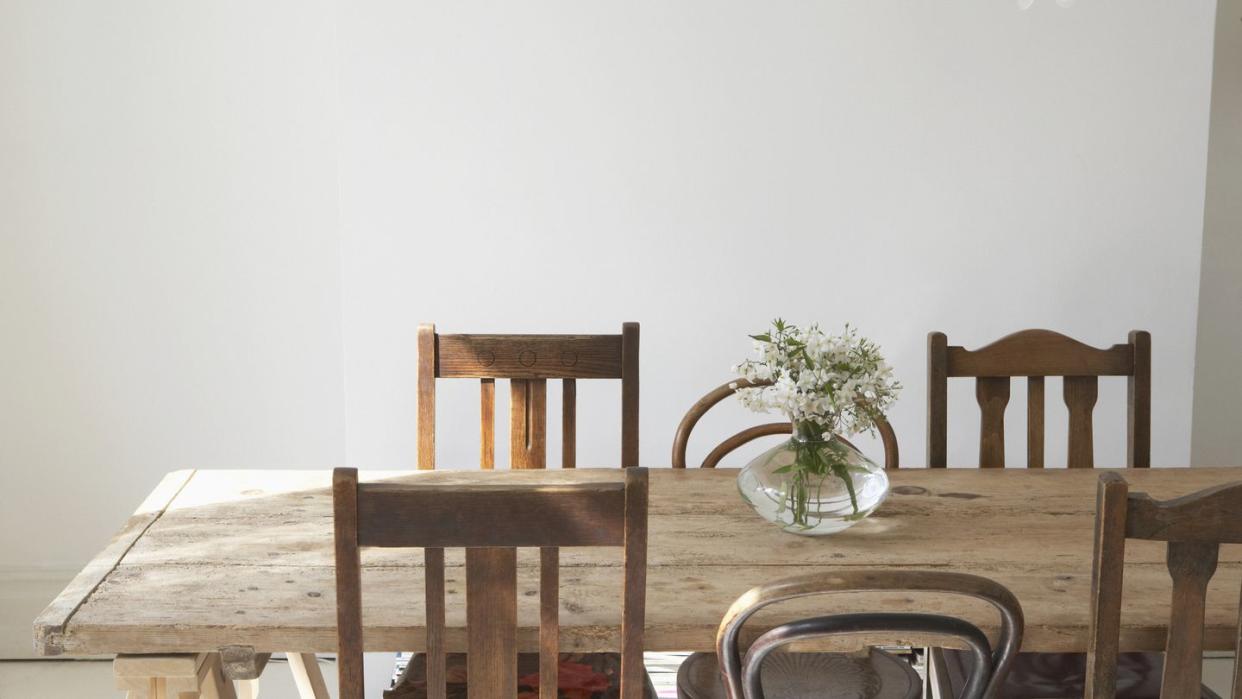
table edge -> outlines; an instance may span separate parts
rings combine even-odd
[[[41,656],[55,656],[64,652],[63,640],[66,628],[73,616],[87,601],[94,592],[115,569],[141,537],[165,512],[173,500],[197,473],[197,469],[185,469],[167,473],[157,486],[138,507],[118,532],[113,536],[108,545],[83,568],[33,622],[34,653]]]

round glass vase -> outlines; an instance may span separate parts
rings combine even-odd
[[[828,439],[807,439],[804,430],[798,430],[792,438],[759,455],[740,471],[737,480],[740,494],[759,516],[791,533],[810,536],[831,534],[849,528],[871,514],[885,499],[889,490],[889,480],[885,470],[844,440],[834,435]]]

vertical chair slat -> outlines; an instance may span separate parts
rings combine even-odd
[[[1136,330],[1129,333],[1129,342],[1133,351],[1133,371],[1128,380],[1127,397],[1127,420],[1128,428],[1127,451],[1127,466],[1137,468],[1150,467],[1151,413],[1151,338],[1149,332]]]
[[[1239,614],[1237,634],[1235,645],[1235,653],[1234,670],[1231,695],[1232,699],[1242,699],[1242,598],[1240,598],[1239,605]]]
[[[1044,394],[1045,382],[1044,377],[1028,377],[1028,399],[1027,434],[1028,468],[1044,468],[1044,435],[1045,413]]]
[[[557,699],[558,693],[559,635],[559,550],[554,547],[542,547],[541,552],[540,593],[540,649],[540,699]]]
[[[627,322],[622,325],[622,440],[621,467],[637,467],[639,463],[639,323]]]
[[[425,564],[426,658],[427,699],[446,699],[447,691],[445,640],[445,591],[444,548],[428,548],[424,550]]]
[[[468,647],[467,661],[468,699],[494,699],[517,696],[516,637],[516,550],[511,548],[466,548],[467,623]]]
[[[1123,582],[1128,485],[1121,477],[1111,473],[1103,475],[1098,486],[1094,538],[1094,562],[1090,593],[1090,621],[1088,646],[1086,698],[1091,699],[1112,699],[1115,695],[1122,601],[1120,594]]]
[[[1093,468],[1093,411],[1098,395],[1098,378],[1094,376],[1066,376],[1064,380],[1064,399],[1069,412],[1069,425],[1067,467],[1072,468]]]
[[[623,556],[624,580],[622,620],[621,699],[640,699],[644,696],[646,672],[643,662],[643,649],[646,589],[648,505],[648,475],[646,469],[632,469],[626,471]]]
[[[494,469],[495,399],[495,380],[491,378],[485,378],[480,380],[480,409],[481,413],[480,430],[480,462],[481,468],[489,470]]]
[[[935,468],[947,467],[947,336],[940,332],[933,332],[928,334],[928,402],[927,451],[928,466]]]
[[[1167,565],[1173,581],[1172,603],[1162,682],[1161,696],[1168,699],[1199,696],[1201,683],[1205,601],[1208,583],[1216,570],[1219,545],[1215,543],[1197,542],[1171,542],[1168,546]]]
[[[576,379],[562,379],[562,468],[576,468]]]
[[[976,398],[981,410],[979,465],[985,468],[1003,468],[1005,464],[1004,415],[1010,396],[1010,379],[1006,377],[978,377],[976,381]]]
[[[546,379],[511,379],[510,440],[511,469],[541,469],[546,467]]]
[[[341,699],[363,699],[363,636],[361,598],[361,576],[358,540],[357,469],[336,469],[333,478],[335,569],[337,606],[339,695]]]
[[[436,339],[435,326],[430,324],[419,325],[417,332],[417,400],[416,427],[418,447],[418,469],[428,470],[435,468],[435,392],[436,370]]]

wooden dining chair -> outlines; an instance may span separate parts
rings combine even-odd
[[[1146,467],[1150,466],[1151,341],[1148,331],[1131,331],[1127,342],[1100,350],[1051,330],[1032,329],[1015,332],[975,351],[948,345],[945,333],[933,332],[928,335],[928,409],[927,456],[929,468],[947,467],[947,390],[949,377],[975,377],[976,398],[981,409],[979,467],[1002,469],[1005,465],[1004,415],[1009,401],[1011,378],[1027,378],[1027,467],[1044,468],[1045,377],[1063,377],[1063,397],[1069,412],[1067,467],[1074,468],[1093,467],[1093,413],[1097,398],[1099,377],[1115,376],[1128,378],[1127,445],[1127,467]]]
[[[742,388],[771,385],[771,382],[756,382],[740,379],[721,385],[698,400],[683,417],[675,434],[672,455],[672,468],[686,468],[688,443],[691,433],[699,421],[710,409]],[[772,422],[745,429],[728,438],[712,449],[701,464],[700,468],[715,468],[727,454],[754,440],[764,436],[792,434],[792,424],[788,422]],[[898,467],[899,458],[898,445],[894,430],[883,416],[874,421],[885,448],[885,469],[894,469]]]
[[[1068,410],[1068,447],[1065,464],[1071,468],[1091,468],[1094,464],[1093,419],[1100,377],[1127,377],[1127,467],[1150,467],[1151,341],[1148,331],[1132,330],[1126,343],[1101,350],[1051,330],[1029,329],[1016,332],[976,350],[949,345],[945,333],[932,331],[928,336],[928,371],[927,456],[929,468],[947,467],[947,395],[949,378],[975,378],[975,395],[980,408],[979,468],[1005,468],[1005,416],[1013,378],[1027,378],[1027,468],[1044,468],[1045,378],[1062,376],[1064,401]],[[1074,689],[1064,681],[1066,677],[1080,676],[1086,660],[1083,654],[1051,653],[1022,653],[1008,679],[1007,694],[1017,699],[1048,696],[1049,688],[1062,687],[1060,696],[1072,696]],[[1152,654],[1125,654],[1123,661],[1129,674],[1140,677],[1158,673],[1159,659]],[[947,667],[955,685],[960,683],[961,669],[967,659],[961,654],[932,652],[933,664]],[[1139,685],[1126,699],[1143,699],[1149,696]]]
[[[513,483],[505,473],[474,484],[422,484],[417,481],[359,483],[356,469],[339,468],[334,471],[333,486],[340,699],[364,699],[363,663],[364,635],[360,549],[367,547],[423,548],[425,565],[426,666],[418,695],[430,698],[509,699],[519,695],[519,655],[517,649],[517,612],[516,549],[531,547],[540,550],[540,609],[538,669],[536,677],[520,679],[524,689],[546,699],[558,697],[559,649],[559,548],[564,547],[619,547],[623,553],[624,582],[617,595],[621,601],[621,644],[619,669],[607,682],[620,699],[640,699],[650,692],[643,664],[647,539],[648,472],[640,468],[628,469],[616,481],[551,485]],[[445,586],[445,548],[465,548],[466,677],[448,677],[445,611],[447,600],[463,597]]]
[[[510,466],[516,470],[546,467],[547,379],[560,379],[562,387],[562,468],[576,467],[576,383],[578,379],[621,379],[622,421],[621,466],[637,466],[639,458],[639,323],[624,323],[619,335],[437,334],[433,323],[417,327],[417,468],[434,470],[436,463],[436,382],[438,378],[476,379],[480,380],[481,438],[479,465],[484,469],[495,468],[495,380],[510,381]],[[290,665],[302,699],[328,699],[314,654],[289,654]],[[399,659],[397,677],[404,675],[406,658]]]
[[[790,644],[844,634],[893,634],[893,638],[910,638],[909,634],[952,639],[969,647],[974,663],[972,675],[959,697],[963,699],[991,699],[1001,696],[999,688],[1020,647],[1024,622],[1022,609],[1016,597],[1005,587],[984,577],[943,571],[850,570],[832,573],[817,573],[793,577],[758,586],[737,599],[725,615],[717,633],[717,653],[728,699],[763,699],[767,696],[838,696],[899,697],[912,699],[920,695],[921,685],[896,693],[890,688],[873,687],[851,693],[836,685],[837,677],[830,673],[814,676],[810,672],[800,678],[804,692],[792,689],[785,678],[770,673],[774,651]],[[962,595],[986,601],[1001,614],[997,645],[993,649],[986,635],[973,624],[954,617],[912,612],[855,613],[807,618],[776,626],[756,638],[743,657],[739,641],[744,624],[758,611],[776,603],[823,594],[879,591]]]
[[[576,383],[578,379],[621,379],[621,467],[637,467],[639,463],[639,323],[626,322],[619,335],[515,335],[437,334],[434,325],[426,324],[418,327],[417,410],[418,468],[436,468],[435,435],[436,379],[445,378],[480,380],[481,430],[480,468],[494,469],[495,380],[508,379],[510,386],[510,467],[516,469],[546,468],[547,380],[560,379],[562,390],[562,468],[576,467]]]
[[[1102,473],[1098,487],[1090,609],[1090,623],[1085,696],[1089,699],[1110,699],[1119,695],[1118,670],[1125,548],[1127,538],[1167,542],[1167,567],[1172,579],[1172,600],[1159,696],[1163,699],[1218,696],[1201,684],[1207,585],[1215,572],[1220,544],[1242,544],[1242,482],[1218,486],[1170,500],[1158,501],[1143,493],[1129,493],[1127,481],[1117,472]],[[1242,662],[1236,659],[1231,698],[1242,699]],[[1242,636],[1238,636],[1237,651],[1242,654]]]
[[[814,654],[813,662],[820,668],[837,668],[833,673],[844,683],[851,677],[856,681],[878,682],[889,687],[916,687],[919,680],[907,661],[886,652],[874,649],[866,658],[860,659],[840,654]],[[742,388],[770,385],[770,382],[756,382],[740,379],[721,385],[698,400],[682,418],[675,435],[672,454],[672,468],[686,468],[688,443],[691,433],[700,420],[710,409]],[[704,699],[723,696],[717,670],[718,663],[715,653],[692,653],[680,666],[677,681],[679,697],[683,699]],[[790,422],[773,422],[745,429],[726,439],[710,451],[701,464],[700,468],[714,468],[732,451],[760,437],[793,433]],[[899,457],[897,440],[891,425],[882,417],[875,421],[885,449],[885,467],[892,470],[898,467]],[[796,681],[795,670],[790,669],[787,681]],[[781,673],[778,668],[770,673]]]

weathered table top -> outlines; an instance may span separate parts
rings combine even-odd
[[[823,538],[793,537],[759,520],[738,498],[733,470],[653,470],[651,474],[649,563],[646,643],[650,650],[710,650],[719,618],[734,599],[755,584],[788,575],[845,567],[938,568],[985,575],[1010,587],[1023,604],[1027,622],[1024,650],[1085,650],[1096,472],[1056,470],[903,469],[892,474],[894,493],[875,515],[846,532]],[[169,474],[117,535],[35,622],[36,646],[45,654],[205,652],[229,645],[253,646],[258,651],[334,651],[336,645],[330,471],[182,471]],[[617,645],[621,583],[619,552],[602,548],[562,551],[561,640],[563,650],[607,650]],[[362,561],[367,650],[419,650],[422,646],[422,553],[416,550],[366,550]],[[1121,649],[1152,650],[1163,648],[1170,586],[1159,543],[1128,542]],[[1206,644],[1211,649],[1232,649],[1242,571],[1242,552],[1225,546],[1208,598]],[[1242,477],[1242,471],[1229,468],[1127,470],[1132,487],[1162,500]],[[519,643],[537,648],[537,552],[520,560]],[[869,593],[816,599],[816,613],[909,607],[907,595]],[[448,572],[450,644],[465,645],[462,558],[450,551]],[[984,604],[953,597],[920,598],[923,609],[965,616],[992,632],[998,621]],[[614,468],[496,473],[531,481],[619,478]],[[363,472],[362,479],[460,480],[480,477],[478,472]],[[758,630],[811,608],[791,606],[783,613],[755,618]]]

